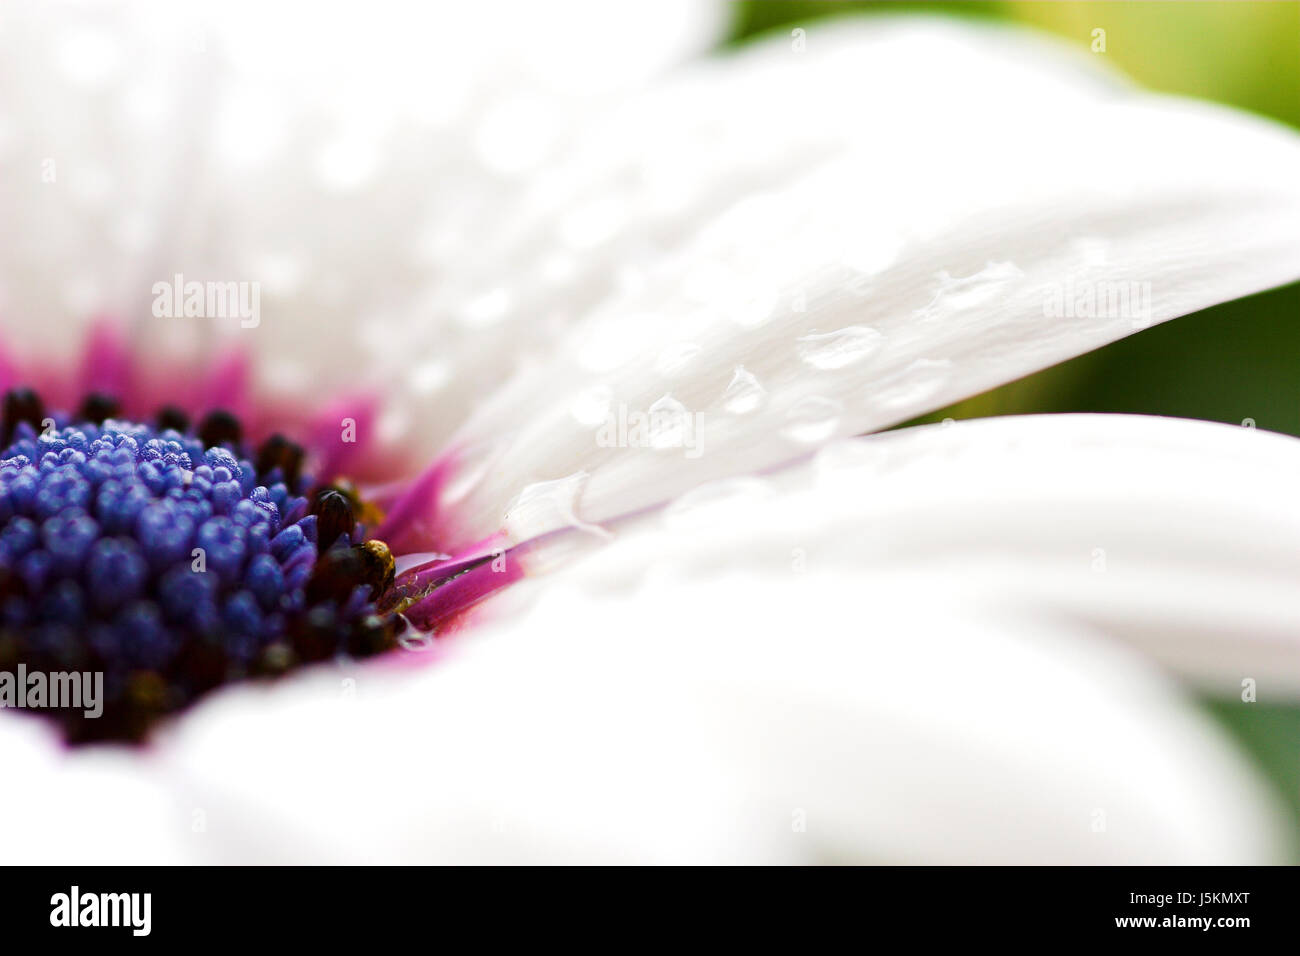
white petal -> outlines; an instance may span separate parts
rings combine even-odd
[[[592,303],[553,359],[521,374],[485,405],[453,442],[461,477],[444,496],[447,542],[478,539],[506,525],[517,540],[550,530],[555,523],[507,518],[512,500],[529,484],[586,475],[577,516],[591,525],[654,504],[707,479],[772,467],[835,437],[878,429],[1091,349],[1148,325],[1300,277],[1300,137],[1278,126],[1221,108],[1144,94],[1082,69],[1077,55],[1045,40],[1003,29],[890,18],[840,34],[834,26],[811,29],[805,53],[792,53],[786,39],[708,67],[626,108],[615,125],[579,148],[569,177],[547,182],[558,209],[628,209],[611,244],[629,263],[621,272],[605,266],[600,245],[574,294]],[[673,414],[647,433],[621,423],[665,408]],[[1087,295],[1101,296],[1100,315],[1080,316]],[[640,132],[623,153],[611,145],[632,129]],[[638,237],[659,251],[632,259]],[[681,176],[685,199],[671,192]]]
[[[708,47],[721,28],[721,5],[684,0],[612,5],[583,0],[542,5],[524,2],[338,4],[307,17],[298,3],[243,0],[193,10],[162,2],[25,6],[7,13],[0,31],[0,55],[9,66],[0,80],[0,211],[9,239],[0,245],[0,309],[14,341],[70,351],[82,322],[102,313],[140,320],[139,339],[153,358],[232,342],[256,352],[264,384],[293,393],[368,382],[386,385],[407,417],[387,423],[434,442],[460,422],[474,396],[475,374],[499,379],[545,337],[542,327],[492,341],[476,325],[520,311],[528,290],[513,286],[521,271],[507,261],[489,281],[459,282],[464,258],[478,259],[497,235],[510,232],[530,174],[563,148],[586,117],[647,80],[675,60]],[[239,314],[183,318],[153,318],[153,285],[180,274],[188,281],[259,283],[257,325],[243,328]]]
[[[174,791],[165,785],[149,755],[129,748],[107,747],[67,750],[47,723],[34,716],[0,710],[0,751],[4,753],[5,785],[0,795],[0,810],[12,824],[6,828],[4,858],[7,863],[33,865],[114,865],[177,864],[193,858],[193,849],[186,846],[201,821],[192,808],[176,800]]]
[[[1284,851],[1276,808],[1215,731],[1133,661],[1037,622],[991,625],[968,613],[955,616],[920,594],[879,589],[859,574],[718,575],[594,596],[558,584],[522,619],[475,637],[423,672],[365,671],[349,687],[336,676],[226,693],[185,720],[165,747],[194,802],[209,809],[211,860],[315,861],[968,862],[1235,862],[1273,860]]]
[[[718,567],[855,567],[870,581],[919,578],[936,594],[996,611],[1033,611],[1122,640],[1221,696],[1237,698],[1250,678],[1260,700],[1294,699],[1300,692],[1300,499],[1300,439],[1236,426],[1143,416],[1061,415],[982,419],[909,429],[831,444],[807,464],[763,480],[721,482],[692,492],[597,559],[608,584],[640,578],[647,567],[673,568],[687,577]]]

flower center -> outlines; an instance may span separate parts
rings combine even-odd
[[[213,411],[192,427],[183,412],[164,407],[151,425],[123,420],[112,397],[89,395],[74,417],[47,413],[39,396],[23,388],[4,395],[0,435],[0,673],[0,704],[15,705],[4,693],[4,676],[27,674],[28,686],[10,688],[62,724],[68,741],[140,740],[160,717],[183,708],[204,693],[234,679],[282,674],[298,666],[343,655],[365,657],[396,646],[397,618],[376,613],[376,605],[393,584],[394,560],[385,543],[364,538],[376,515],[348,484],[317,485],[305,471],[303,450],[278,434],[254,449],[245,445],[240,421],[228,412]],[[102,700],[70,706],[54,694],[59,675],[102,676]],[[43,675],[44,702],[31,702],[36,675]]]

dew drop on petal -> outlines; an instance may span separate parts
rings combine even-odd
[[[590,476],[585,472],[579,472],[564,478],[530,484],[521,491],[507,510],[504,523],[507,531],[514,540],[527,540],[538,534],[565,527],[572,527],[607,538],[612,536],[605,528],[583,521],[578,514],[578,500]]]
[[[799,400],[788,410],[785,421],[781,429],[781,434],[791,440],[809,444],[822,442],[831,436],[838,427],[843,411],[843,404],[836,400],[818,396],[809,396]]]
[[[1025,275],[1013,262],[988,262],[985,267],[969,276],[955,277],[945,270],[936,275],[938,286],[932,301],[919,311],[927,318],[938,318],[958,313],[990,302],[1005,294],[1009,283]]]
[[[742,366],[737,366],[722,398],[722,405],[725,411],[735,415],[742,415],[751,413],[762,407],[766,400],[766,391],[755,376]]]
[[[468,302],[460,312],[458,317],[464,325],[472,327],[482,327],[492,325],[500,321],[510,310],[512,303],[510,293],[504,288],[498,287]]]
[[[658,373],[665,375],[671,375],[679,373],[702,351],[702,347],[696,343],[684,342],[678,342],[665,347],[656,358],[655,369]]]
[[[606,385],[597,385],[586,389],[576,395],[570,405],[570,414],[579,425],[590,427],[599,426],[609,418],[613,395],[612,389]]]
[[[403,628],[397,639],[398,644],[404,651],[420,653],[431,651],[436,647],[434,639],[436,635],[434,628],[426,630],[418,628],[403,614],[398,614],[397,618],[401,623]]]
[[[419,394],[426,395],[434,393],[445,387],[451,378],[451,368],[446,361],[436,359],[417,364],[411,369],[409,383],[411,390]]]
[[[409,570],[440,561],[450,560],[451,555],[440,552],[411,552],[395,557],[394,574],[399,577]]]
[[[798,338],[798,353],[803,361],[815,368],[825,370],[840,369],[867,359],[877,352],[883,340],[881,333],[875,329],[864,326],[849,326],[842,329],[825,333],[811,333]]]
[[[650,405],[649,411],[649,445],[658,450],[681,449],[687,446],[691,436],[690,432],[691,420],[690,413],[683,404],[668,393]]]

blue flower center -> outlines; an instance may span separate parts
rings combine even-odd
[[[48,414],[31,390],[13,390],[4,396],[0,459],[0,671],[55,674],[103,673],[103,713],[89,718],[84,708],[53,707],[39,711],[60,721],[69,740],[142,739],[158,718],[183,708],[203,693],[234,679],[282,674],[300,665],[341,655],[368,656],[395,646],[397,625],[375,608],[393,581],[393,559],[383,542],[365,540],[362,503],[347,484],[317,486],[303,470],[303,450],[278,434],[253,451],[245,446],[239,421],[227,412],[213,412],[192,428],[182,412],[164,408],[152,424],[122,420],[112,399],[90,395],[75,415]]]

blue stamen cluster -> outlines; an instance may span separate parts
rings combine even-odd
[[[285,440],[277,437],[262,447],[257,467],[238,442],[238,431],[204,433],[108,418],[100,422],[53,416],[40,431],[28,420],[5,422],[8,444],[0,454],[0,670],[23,662],[29,670],[104,672],[105,712],[97,721],[60,711],[69,739],[140,739],[155,720],[232,678],[283,673],[296,665],[345,653],[361,656],[386,649],[393,644],[393,628],[375,613],[375,604],[391,580],[391,557],[378,542],[362,543],[345,495],[337,489],[317,489],[284,458]]]

